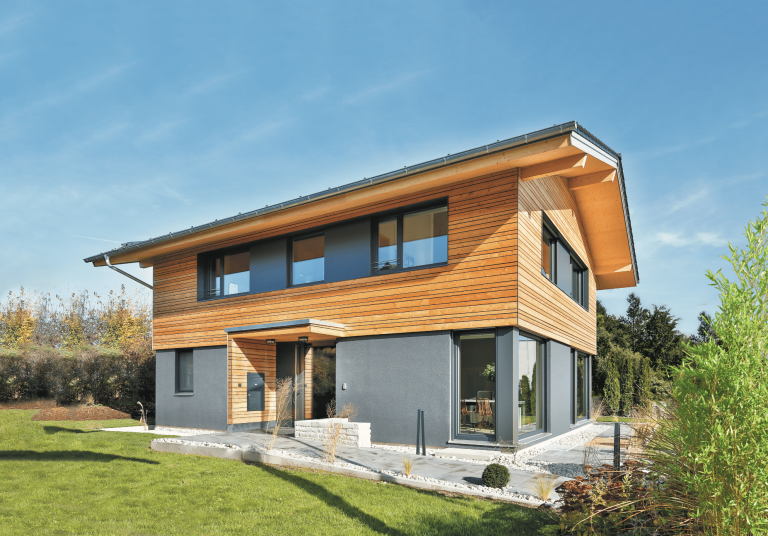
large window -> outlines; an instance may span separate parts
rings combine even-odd
[[[535,432],[543,428],[542,412],[543,404],[543,369],[545,346],[543,342],[521,335],[519,339],[518,384],[518,430],[521,435]]]
[[[495,433],[496,417],[496,378],[495,374],[496,364],[495,332],[486,332],[462,333],[458,335],[458,402],[459,414],[458,433],[467,435],[493,437]]]
[[[324,235],[321,234],[313,236],[294,240],[292,251],[292,285],[298,285],[316,282],[320,282],[324,280]]]
[[[589,297],[589,272],[585,265],[565,241],[548,218],[544,217],[541,246],[541,272],[544,276],[566,292],[578,303],[583,307],[588,309]]]
[[[375,243],[376,260],[374,266],[377,272],[411,268],[447,262],[448,252],[448,211],[446,206],[442,206],[408,213],[380,220],[377,224]]]
[[[575,382],[574,395],[574,422],[588,417],[589,406],[590,386],[588,385],[589,379],[589,359],[587,355],[580,352],[574,352],[574,378]]]
[[[176,393],[193,393],[193,350],[178,350],[176,354]]]
[[[250,255],[248,251],[220,254],[212,256],[207,259],[206,273],[205,298],[245,293],[249,292],[250,278]]]

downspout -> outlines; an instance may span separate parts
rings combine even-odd
[[[112,265],[110,262],[108,254],[104,254],[104,259],[108,267],[125,276],[150,289],[153,289],[153,286],[120,269]]]

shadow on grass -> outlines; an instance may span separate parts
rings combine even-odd
[[[267,465],[260,466],[267,472],[277,477],[302,489],[311,495],[324,502],[330,507],[335,508],[348,517],[358,520],[372,530],[379,533],[405,536],[405,534],[395,529],[388,527],[384,522],[352,505],[348,501],[342,497],[332,493],[325,488],[300,476],[299,474],[277,469]]]
[[[76,450],[46,451],[18,450],[10,450],[8,451],[0,451],[0,461],[9,461],[13,460],[28,461],[69,461],[92,462],[108,462],[120,460],[156,465],[160,463],[157,461],[128,457],[117,455],[90,451]]]
[[[559,524],[554,514],[544,512],[508,504],[499,504],[484,513],[478,518],[468,516],[461,512],[445,512],[420,518],[420,534],[429,535],[494,536],[500,534],[508,536],[555,536],[559,531]]]
[[[83,430],[79,429],[75,429],[67,428],[56,426],[43,426],[44,430],[46,434],[54,434],[60,432],[66,432],[78,434],[86,433],[90,433],[90,431]]]

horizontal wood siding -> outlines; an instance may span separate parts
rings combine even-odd
[[[203,302],[197,302],[197,255],[202,250],[191,250],[156,260],[154,271],[154,347],[158,349],[215,345],[226,342],[224,328],[306,318],[322,319],[346,324],[349,336],[515,325],[517,321],[517,245],[516,241],[517,169],[473,178],[453,185],[424,190],[385,204],[373,205],[280,229],[285,233],[331,223],[425,201],[447,198],[449,211],[449,234],[448,265],[438,267]],[[266,238],[273,235],[251,235],[229,243],[221,243],[220,247]]]
[[[596,353],[596,288],[594,275],[592,271],[593,263],[586,242],[576,203],[568,187],[567,179],[555,176],[520,183],[519,190],[518,234],[520,255],[518,276],[519,302],[519,327],[558,341],[591,354]],[[589,311],[586,311],[569,296],[541,274],[542,212],[546,213],[564,238],[590,270],[589,293]]]
[[[263,342],[255,340],[239,340],[229,339],[228,345],[229,390],[228,424],[236,424],[267,421],[274,420],[276,367],[276,345],[268,345]],[[265,411],[247,411],[247,372],[257,372],[265,374]]]

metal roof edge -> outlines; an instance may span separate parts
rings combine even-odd
[[[233,223],[288,209],[322,199],[333,197],[356,190],[466,161],[531,143],[539,142],[551,138],[566,134],[581,128],[575,120],[562,124],[465,151],[444,157],[427,161],[413,166],[406,166],[401,170],[397,170],[312,194],[224,219],[215,221],[185,230],[142,241],[129,242],[124,246],[86,258],[84,263],[102,261],[104,254],[115,255],[140,250],[147,246],[153,245]]]

